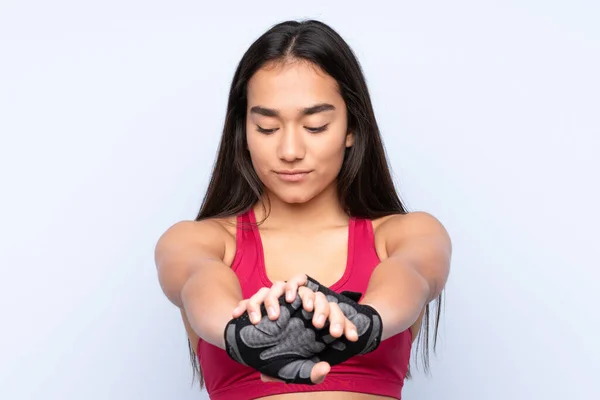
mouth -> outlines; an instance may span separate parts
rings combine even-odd
[[[284,181],[289,182],[297,182],[301,181],[306,178],[306,176],[312,171],[308,170],[281,170],[279,171],[274,171],[279,178]]]

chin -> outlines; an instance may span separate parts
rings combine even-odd
[[[281,195],[283,196],[278,196],[282,201],[288,204],[301,204],[306,203],[312,199],[312,197],[311,196],[303,195]]]
[[[281,201],[288,204],[302,204],[308,202],[315,197],[313,193],[308,192],[299,190],[299,191],[276,192],[272,192],[273,196],[274,195]]]

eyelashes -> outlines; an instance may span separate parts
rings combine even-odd
[[[328,128],[329,124],[326,124],[320,127],[304,127],[308,132],[313,133],[318,133],[326,131]],[[262,128],[261,126],[257,125],[256,125],[258,132],[266,134],[271,134],[278,130],[278,128],[268,129]]]
[[[309,132],[314,133],[318,133],[326,131],[329,125],[330,124],[326,124],[324,125],[316,128],[306,127],[304,128],[307,129]]]
[[[276,129],[265,129],[261,127],[258,125],[256,125],[258,132],[267,134],[271,134],[274,133]]]

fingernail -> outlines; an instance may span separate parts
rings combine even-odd
[[[341,324],[337,323],[335,325],[334,323],[333,330],[335,330],[336,332],[340,332],[342,331],[342,327]]]
[[[252,322],[258,322],[259,318],[258,314],[255,312],[251,312],[250,314],[250,318]]]
[[[289,289],[286,293],[286,297],[287,301],[292,301],[292,291],[290,290]]]
[[[312,308],[313,304],[311,300],[307,300],[306,303],[306,307],[311,308]]]
[[[275,311],[273,307],[272,306],[268,308],[268,313],[270,317],[274,317],[275,315]]]
[[[357,331],[354,329],[350,329],[350,334],[354,336],[358,336]]]
[[[325,320],[325,316],[323,315],[319,315],[317,319],[317,322],[319,325],[324,324]]]

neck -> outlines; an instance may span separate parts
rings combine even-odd
[[[263,224],[264,228],[276,229],[293,227],[298,229],[319,227],[344,225],[348,223],[349,218],[342,208],[339,200],[335,183],[334,183],[320,194],[306,203],[296,204],[292,204],[284,202],[272,193],[266,192],[261,199],[254,207],[256,218],[258,222],[267,217]],[[266,213],[262,205],[264,204],[266,208]]]

